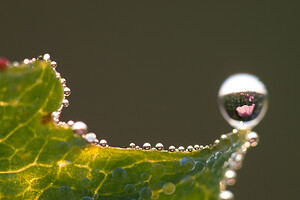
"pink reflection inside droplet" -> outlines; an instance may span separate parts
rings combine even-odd
[[[250,105],[252,106],[244,105],[240,107],[237,107],[236,110],[237,111],[239,116],[242,117],[247,117],[252,115],[255,105],[255,104]]]

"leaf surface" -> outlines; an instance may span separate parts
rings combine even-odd
[[[230,167],[230,160],[234,159],[234,155],[241,153],[241,149],[245,141],[245,132],[230,133],[217,144],[192,152],[169,152],[165,151],[126,149],[97,146],[89,143],[79,135],[73,133],[70,127],[60,126],[53,122],[51,113],[59,109],[63,98],[63,87],[60,82],[49,62],[41,61],[36,61],[32,64],[13,66],[0,74],[0,199],[97,199],[106,200],[121,199],[128,200],[133,199],[188,200],[195,199],[212,200],[217,199],[220,191],[220,183],[224,178],[225,170]]]

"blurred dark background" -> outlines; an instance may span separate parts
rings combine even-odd
[[[299,199],[299,123],[299,92],[300,58],[299,5],[291,2],[252,2],[220,1],[215,3],[162,1],[102,1],[92,3],[88,1],[72,1],[40,3],[40,1],[0,1],[0,55],[12,60],[22,60],[50,52],[52,60],[58,61],[58,70],[67,80],[67,84],[72,90],[69,107],[63,110],[62,119],[66,121],[70,119],[86,121],[90,131],[97,133],[99,138],[105,138],[111,146],[120,146],[125,147],[131,142],[141,145],[146,141],[154,145],[161,141],[166,147],[173,145],[210,144],[223,133],[230,132],[231,128],[222,117],[217,106],[217,92],[223,80],[233,73],[246,72],[257,75],[267,86],[270,96],[270,106],[267,114],[263,120],[255,129],[260,135],[260,145],[247,153],[244,167],[238,173],[237,185],[228,188],[233,191],[237,200],[264,200]]]

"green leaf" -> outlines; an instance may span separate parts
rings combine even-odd
[[[220,183],[224,178],[225,170],[229,168],[237,154],[242,155],[242,147],[246,141],[245,136],[246,132],[230,133],[217,144],[192,152],[171,152],[152,150],[142,150],[101,147],[89,143],[79,135],[74,133],[70,127],[57,125],[52,118],[51,113],[59,109],[63,98],[63,87],[60,82],[49,62],[43,61],[36,61],[32,64],[9,67],[6,71],[0,73],[0,198],[5,199],[99,199],[103,200],[122,199],[158,199],[163,200],[167,199],[182,200],[200,199],[209,200],[217,199],[220,192]]]

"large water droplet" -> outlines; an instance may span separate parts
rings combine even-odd
[[[259,80],[256,76],[248,74],[235,74],[226,79],[220,88],[218,96],[219,102],[219,106],[222,114],[229,124],[234,127],[240,129],[250,129],[259,123],[265,114],[268,106],[267,97],[267,91],[264,84]]]

